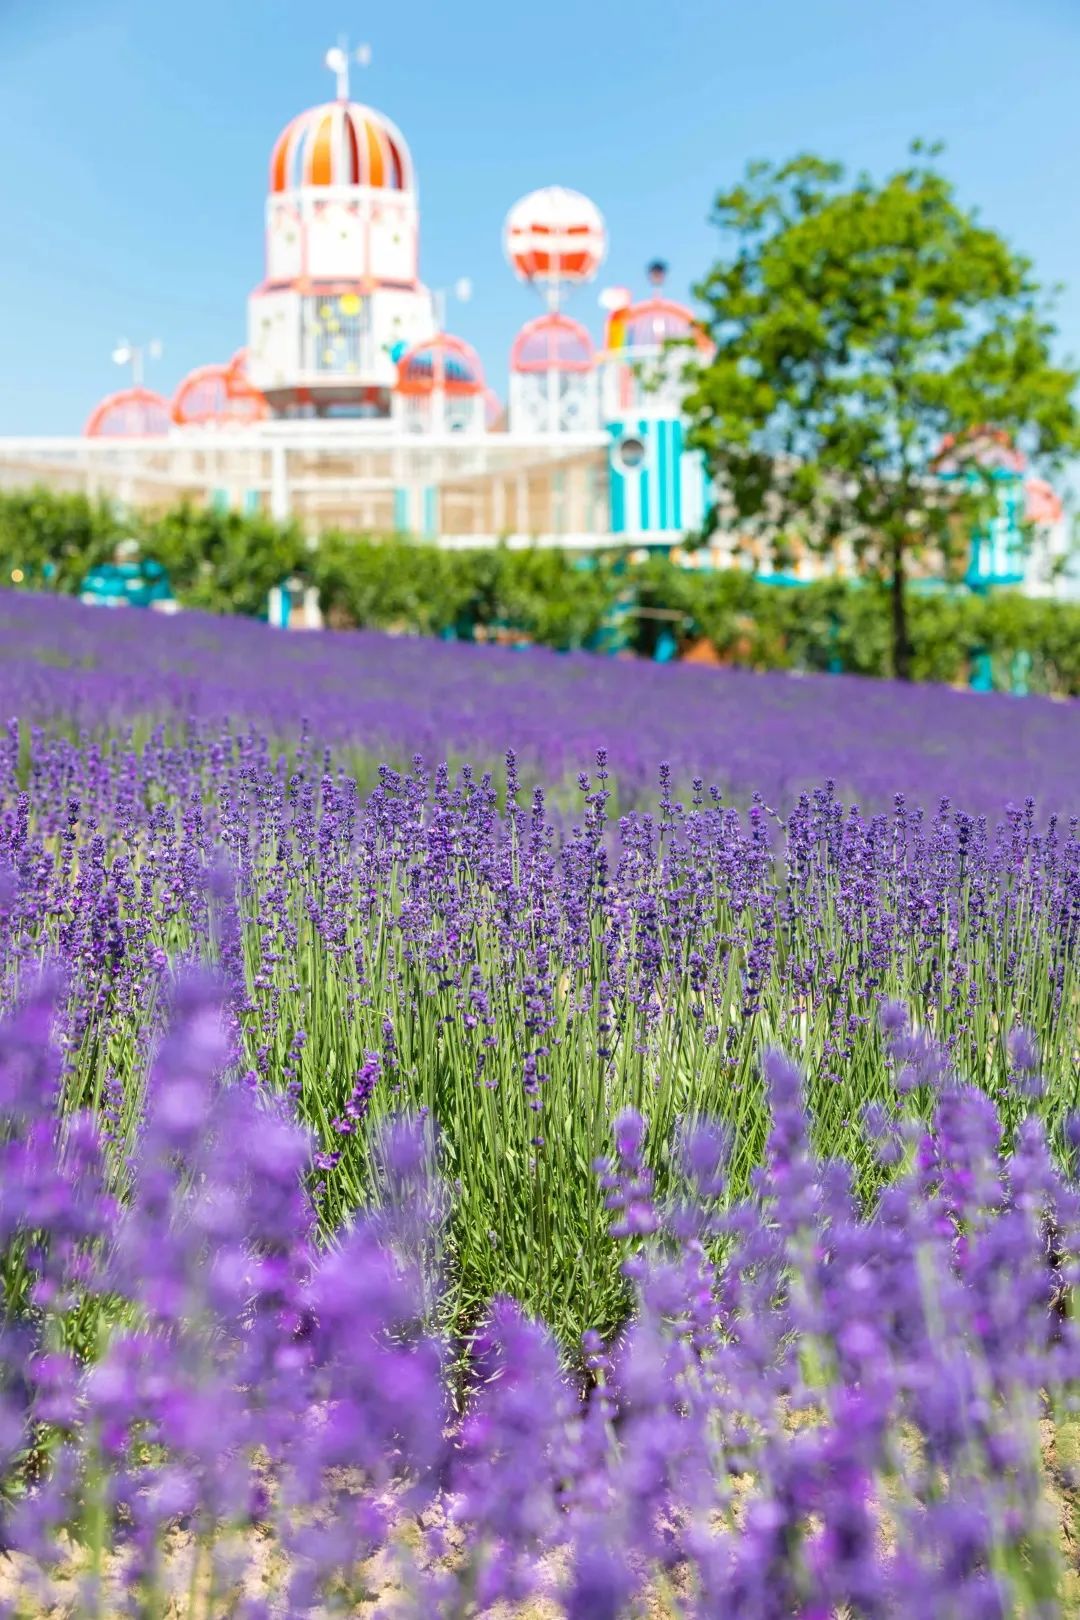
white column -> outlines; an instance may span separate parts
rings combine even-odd
[[[516,526],[519,533],[525,535],[529,533],[528,491],[527,476],[523,471],[518,473],[516,483]]]
[[[271,468],[270,473],[271,495],[270,503],[271,515],[276,521],[283,522],[288,519],[290,512],[286,445],[276,442],[271,448]]]

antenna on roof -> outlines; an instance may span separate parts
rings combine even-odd
[[[346,37],[341,35],[336,46],[330,48],[325,54],[324,64],[336,77],[337,99],[348,102],[350,90],[349,82],[350,62],[354,61],[359,65],[365,67],[369,65],[371,60],[371,48],[369,44],[362,44],[350,53]]]
[[[442,334],[445,329],[447,298],[452,295],[458,302],[467,303],[472,298],[473,286],[471,278],[462,276],[455,281],[449,295],[446,289],[439,289],[433,292],[433,306],[437,331]]]
[[[143,345],[136,345],[123,338],[118,341],[111,354],[112,362],[119,366],[131,366],[133,387],[142,387],[143,380],[144,362],[146,358],[155,360],[161,357],[164,347],[159,339],[153,339]]]

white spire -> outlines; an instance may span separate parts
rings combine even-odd
[[[369,44],[362,44],[350,53],[346,38],[341,36],[337,45],[327,51],[324,60],[325,65],[336,77],[337,98],[342,101],[348,101],[350,92],[349,80],[350,62],[354,61],[363,67],[369,65],[371,58],[371,49]]]

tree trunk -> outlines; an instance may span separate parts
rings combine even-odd
[[[894,678],[908,682],[911,678],[911,647],[908,631],[904,545],[902,535],[896,534],[892,540],[891,620],[892,628],[892,663]]]

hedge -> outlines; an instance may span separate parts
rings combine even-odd
[[[138,537],[144,551],[164,565],[179,601],[188,606],[257,616],[265,611],[269,590],[306,561],[308,555],[301,531],[295,525],[279,525],[264,517],[179,506],[157,516],[120,517],[105,503],[37,488],[0,493],[0,584],[9,585],[13,569],[22,573],[25,587],[76,593],[89,569],[111,560],[119,539]]]
[[[683,648],[697,644],[719,661],[761,668],[843,670],[878,676],[889,673],[889,603],[880,588],[831,580],[796,588],[770,584],[741,571],[688,571],[659,555],[635,566],[618,554],[579,556],[548,548],[443,550],[431,544],[329,532],[312,548],[296,525],[235,513],[178,507],[160,515],[121,519],[106,505],[36,489],[0,494],[0,582],[8,586],[17,570],[23,587],[76,592],[88,569],[111,558],[118,540],[132,534],[165,567],[180,603],[217,612],[264,615],[269,589],[296,572],[317,586],[330,627],[367,626],[418,634],[533,641],[561,649],[624,645],[632,652],[651,657],[662,629],[674,629]],[[1008,590],[986,595],[913,592],[909,603],[916,680],[966,683],[974,667],[988,668],[995,686],[1080,696],[1080,604],[1032,598]]]

